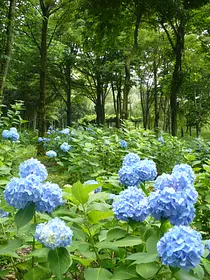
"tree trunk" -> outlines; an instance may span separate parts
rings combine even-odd
[[[177,30],[176,42],[175,51],[176,58],[175,63],[172,79],[171,86],[170,98],[171,114],[171,132],[173,136],[177,136],[177,97],[181,87],[183,79],[182,66],[182,59],[184,47],[184,29],[185,26],[184,15],[180,21],[180,24]]]
[[[158,131],[159,123],[159,114],[158,101],[158,97],[157,80],[157,68],[156,59],[154,59],[153,67],[154,79],[154,98],[155,114],[154,126],[154,130],[157,134]]]
[[[67,126],[71,126],[72,124],[72,110],[71,93],[71,68],[69,64],[67,64],[66,67],[66,78],[67,86],[66,90],[67,106]]]
[[[0,97],[3,101],[3,92],[7,75],[8,71],[9,63],[11,59],[12,51],[13,38],[14,28],[14,17],[16,5],[16,0],[10,0],[9,3],[10,3],[8,15],[8,19],[7,17],[8,23],[6,33],[6,43],[5,50],[2,56],[1,55],[0,66]]]
[[[106,123],[105,122],[105,111],[104,107],[105,105],[103,93],[103,84],[101,82],[100,78],[97,78],[97,94],[95,110],[96,112],[96,121],[98,125]]]
[[[127,120],[128,118],[128,98],[131,86],[130,83],[130,64],[131,60],[129,56],[126,58],[125,67],[125,79],[124,83],[123,98],[123,103],[122,114],[121,118]]]

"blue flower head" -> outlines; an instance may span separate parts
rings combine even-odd
[[[50,157],[51,158],[58,156],[57,155],[57,153],[55,151],[51,150],[50,150],[46,152],[46,156]]]
[[[63,152],[67,152],[72,148],[71,145],[70,146],[67,142],[63,142],[65,143],[61,144],[60,148]]]
[[[121,147],[125,149],[126,149],[128,145],[126,141],[124,140],[122,140],[119,142]]]
[[[137,186],[139,185],[141,181],[138,172],[138,163],[132,165],[131,166],[125,165],[120,169],[118,173],[119,175],[119,180],[122,185],[127,186]]]
[[[98,184],[96,185],[100,184],[95,180],[90,180],[86,181],[83,183],[84,185],[91,184],[91,185]],[[94,190],[94,193],[97,193],[102,191],[102,186],[99,187]]]
[[[147,199],[141,189],[139,189],[135,187],[130,187],[125,190],[120,192],[120,194],[115,196],[114,198],[114,202],[112,204],[112,208],[116,219],[118,220],[127,221],[131,220],[138,221],[144,221],[149,214],[149,210],[148,203]]]
[[[2,133],[3,138],[8,139],[9,139],[14,142],[16,142],[19,138],[19,133],[18,133],[16,128],[15,127],[11,127],[10,130],[4,130]]]
[[[40,142],[38,143],[43,142],[43,138],[42,137],[38,137],[38,140],[36,141]]]
[[[174,177],[172,175],[163,173],[163,174],[157,177],[154,183],[155,190],[162,190],[167,187],[173,187],[174,183]]]
[[[171,224],[176,225],[188,225],[193,221],[195,214],[195,209],[192,202],[191,202],[185,197],[183,192],[176,192],[174,188],[170,187],[171,188],[165,187],[164,189],[155,191],[156,192],[151,193],[149,197],[148,198],[150,210],[151,215],[157,220],[161,220],[162,218],[166,218],[170,220]]]
[[[137,154],[133,153],[128,153],[124,158],[123,162],[123,166],[128,165],[126,166],[130,166],[132,165],[140,162],[140,158]]]
[[[171,267],[175,267],[183,269],[188,271],[192,268],[196,267],[200,263],[201,257],[204,251],[204,246],[202,243],[201,234],[194,230],[189,227],[183,226],[176,226],[168,232],[164,234],[164,235],[157,244],[158,255],[160,256],[163,264],[166,265],[170,265]]]
[[[195,175],[193,170],[191,166],[187,164],[177,164],[179,165],[175,165],[172,171],[172,174],[183,173],[185,173],[187,178],[188,178],[191,184],[193,184],[195,180]]]
[[[205,248],[206,249],[209,251],[209,253],[207,257],[205,257],[209,260],[210,260],[210,239],[208,240],[204,240],[206,241]]]
[[[154,180],[157,175],[157,171],[155,162],[153,160],[145,159],[143,160],[141,160],[138,167],[138,171],[139,178],[141,182]]]
[[[62,130],[61,129],[60,133],[66,135],[70,134],[70,129],[68,128],[66,128]]]
[[[42,223],[37,225],[35,233],[35,239],[39,241],[40,243],[46,247],[51,249],[52,250],[59,247],[65,247],[70,245],[72,241],[72,239],[73,233],[71,229],[65,225],[65,222],[58,218],[54,218],[48,222]]]
[[[2,135],[3,138],[5,139],[9,139],[11,134],[9,130],[3,130]]]
[[[19,169],[19,175],[23,178],[27,177],[28,175],[32,174],[36,176],[40,177],[40,180],[43,181],[47,178],[48,174],[45,166],[39,161],[36,159],[32,158],[28,160],[27,160],[20,164]]]
[[[36,210],[41,213],[46,212],[50,213],[54,210],[59,206],[63,205],[62,195],[62,191],[60,187],[56,184],[48,182],[47,182],[43,184],[40,190],[40,193],[39,198],[36,202]]]
[[[166,144],[165,143],[163,136],[161,136],[158,138],[158,142],[162,144]]]

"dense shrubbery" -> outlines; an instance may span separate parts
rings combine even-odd
[[[56,131],[50,128],[46,138],[35,140],[43,143],[47,154],[40,159],[47,167],[49,176],[45,167],[35,159],[26,160],[35,155],[27,153],[22,157],[23,146],[32,136],[20,133],[19,143],[8,139],[2,139],[1,161],[2,163],[0,217],[1,227],[0,254],[3,258],[0,277],[14,273],[17,279],[83,279],[87,280],[150,279],[208,279],[210,274],[209,249],[209,232],[210,186],[209,182],[210,170],[209,162],[204,150],[208,151],[208,144],[201,140],[195,140],[190,143],[164,134],[157,137],[152,132],[134,128],[129,123],[122,130],[95,128],[95,127],[67,129]],[[196,173],[196,180],[190,166],[185,163],[190,164]],[[201,150],[197,147],[202,141]],[[46,178],[53,182],[45,182]],[[8,157],[6,151],[10,151]]]

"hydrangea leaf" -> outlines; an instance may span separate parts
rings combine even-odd
[[[112,278],[110,279],[115,280],[119,280],[132,279],[136,277],[138,277],[138,273],[137,275],[136,270],[134,266],[132,268],[131,266],[129,267],[126,265],[118,267],[117,267],[113,274]]]
[[[14,252],[19,248],[20,248],[23,243],[22,240],[18,239],[13,239],[15,240],[9,240],[8,243],[5,244],[0,246],[0,255],[5,255],[9,256],[18,257],[18,255]]]
[[[136,265],[137,264],[150,263],[158,259],[158,254],[156,253],[151,253],[153,254],[150,253],[142,252],[140,253],[136,253],[131,255],[126,258],[129,260],[135,260]]]
[[[145,279],[148,279],[155,276],[155,275],[159,269],[159,266],[153,263],[141,263],[136,266],[136,272]]]
[[[198,278],[192,275],[190,275],[190,273],[181,269],[173,275],[175,276],[173,277],[176,277],[176,279],[181,280],[198,280]]]
[[[210,261],[206,260],[207,259],[202,259],[202,263],[205,269],[208,273],[210,276]]]
[[[24,280],[32,280],[43,279],[47,279],[48,277],[47,273],[42,269],[38,267],[35,267],[33,268],[24,275]]]
[[[194,275],[197,277],[198,277],[199,280],[203,280],[204,278],[204,270],[202,266],[201,265],[197,265],[193,270]]]
[[[85,280],[107,280],[111,279],[112,275],[112,273],[107,270],[103,268],[87,268],[84,273]]]
[[[97,184],[89,185],[84,185],[80,182],[76,182],[72,187],[72,193],[75,198],[82,204],[84,204],[88,201],[89,197],[89,193],[97,188],[98,186]]]
[[[96,223],[107,218],[114,216],[113,212],[111,211],[101,212],[103,211],[100,211],[94,210],[90,212],[89,211],[88,216],[91,222]]]
[[[126,231],[118,227],[119,228],[114,228],[108,231],[107,234],[106,239],[107,241],[111,241],[116,240],[122,238],[126,235]]]
[[[97,244],[96,246],[101,249],[105,248],[116,249],[118,247],[128,247],[138,245],[142,243],[142,240],[137,236],[126,236],[126,237],[116,241],[112,242],[103,241]]]
[[[34,213],[34,209],[35,209],[33,204],[28,204],[24,209],[20,209],[16,214],[14,218],[14,222],[15,222],[18,228],[20,228],[24,226],[25,225],[30,222],[33,217]]]
[[[157,244],[160,238],[157,236],[152,236],[148,238],[146,242],[146,249],[148,253],[157,253]]]
[[[63,274],[66,272],[71,265],[72,263],[68,250],[66,248],[60,247],[61,248],[57,248],[54,250],[49,251],[48,256],[48,260],[50,268],[53,274],[54,274],[59,278],[57,279],[62,279]]]

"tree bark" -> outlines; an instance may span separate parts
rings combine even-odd
[[[66,78],[67,86],[66,90],[67,106],[67,126],[71,126],[72,124],[72,110],[71,93],[71,67],[68,63],[66,66]]]
[[[105,122],[105,103],[103,91],[103,83],[102,85],[100,77],[97,77],[97,89],[96,87],[97,93],[96,104],[95,108],[96,114],[96,119],[97,125],[104,124]]]
[[[153,65],[154,81],[154,99],[155,115],[154,126],[154,130],[157,134],[158,131],[159,123],[159,112],[158,101],[158,97],[157,80],[157,65],[155,57],[154,59]]]
[[[126,59],[125,66],[125,79],[124,83],[123,98],[123,103],[122,114],[121,118],[127,120],[128,118],[128,98],[131,86],[130,83],[130,65],[131,59],[129,55]]]
[[[16,0],[10,0],[9,3],[10,3],[9,7],[8,18],[8,23],[6,31],[6,44],[4,53],[1,57],[0,64],[0,97],[3,101],[3,92],[7,75],[12,53],[13,38],[14,28],[14,17],[16,6]]]

